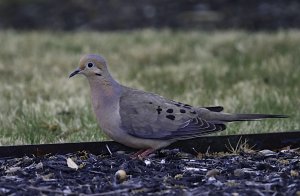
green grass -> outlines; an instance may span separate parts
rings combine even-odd
[[[106,57],[109,62],[112,73],[121,83],[133,87],[154,92],[173,99],[195,105],[205,106],[214,105],[223,105],[226,112],[249,113],[275,113],[292,115],[290,119],[270,120],[255,122],[231,123],[223,134],[229,134],[280,131],[299,130],[300,104],[300,31],[293,30],[270,33],[254,33],[230,31],[216,32],[181,31],[177,32],[166,30],[159,31],[149,30],[126,32],[107,32],[103,33],[91,32],[66,33],[62,32],[18,32],[10,30],[0,32],[0,97],[0,145],[64,142],[98,141],[106,138],[99,129],[91,108],[88,83],[84,77],[76,77],[68,80],[68,74],[76,68],[80,55],[88,53],[99,53]]]

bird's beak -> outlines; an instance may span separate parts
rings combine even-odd
[[[80,73],[81,69],[77,68],[79,69],[74,70],[69,76],[69,78],[70,78]]]

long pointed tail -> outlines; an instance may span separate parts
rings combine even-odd
[[[286,115],[266,114],[234,114],[222,113],[225,115],[221,115],[224,117],[219,119],[222,121],[228,122],[235,121],[248,121],[259,120],[269,118],[286,118],[290,117]]]

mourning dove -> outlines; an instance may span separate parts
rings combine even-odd
[[[89,54],[81,58],[77,69],[70,74],[70,78],[78,74],[82,74],[87,77],[91,90],[92,105],[98,122],[103,131],[112,139],[129,147],[140,149],[134,156],[145,157],[156,150],[167,146],[176,141],[199,137],[205,134],[221,131],[226,129],[226,122],[239,121],[256,120],[266,118],[285,118],[285,115],[257,114],[233,114],[222,112],[223,107],[219,106],[211,107],[195,107],[165,98],[156,94],[127,87],[120,84],[110,75],[107,62],[101,55]]]

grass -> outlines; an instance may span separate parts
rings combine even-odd
[[[268,33],[255,33],[231,31],[215,32],[181,31],[175,32],[168,30],[157,31],[151,30],[146,30],[127,32],[79,32],[75,33],[53,32],[20,32],[9,30],[0,32],[0,97],[0,145],[64,142],[95,141],[106,139],[99,129],[92,111],[89,94],[89,87],[85,78],[79,77],[68,80],[68,74],[75,69],[81,55],[87,53],[99,53],[104,55],[109,62],[112,73],[121,83],[133,87],[154,92],[173,99],[195,105],[207,106],[212,105],[223,105],[226,112],[249,113],[275,113],[292,115],[290,119],[270,120],[255,122],[231,123],[223,134],[251,133],[276,131],[299,130],[300,106],[300,31],[291,30]]]

